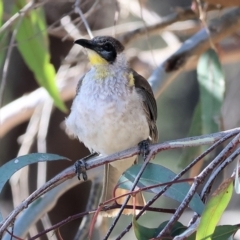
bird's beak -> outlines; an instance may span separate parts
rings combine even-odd
[[[85,48],[96,51],[96,46],[97,48],[96,44],[94,44],[91,40],[83,39],[79,39],[77,40],[73,43],[80,45]]]
[[[83,39],[79,39],[74,42],[75,43],[80,45],[88,50],[87,52],[89,60],[92,65],[107,64],[107,62],[99,53],[99,46],[91,40]]]

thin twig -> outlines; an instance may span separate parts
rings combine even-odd
[[[203,190],[201,192],[200,196],[205,203],[207,195],[211,192],[210,191],[211,187],[214,181],[220,172],[228,165],[235,160],[235,159],[240,153],[240,148],[239,148],[233,152],[225,161],[220,164],[220,166],[215,169],[214,172],[212,172],[207,182],[204,186]]]
[[[102,188],[102,182],[100,185],[99,181],[96,181],[96,179],[92,179],[91,182],[92,182],[91,186],[91,190],[89,196],[86,208],[86,211],[91,211],[91,209],[94,209],[98,206],[98,202],[101,194]],[[78,230],[76,234],[75,235],[74,240],[84,240],[88,238],[89,228],[91,222],[91,218],[89,214],[87,215],[85,215],[82,220]]]
[[[43,105],[40,117],[40,119],[37,137],[37,148],[38,152],[45,153],[47,152],[47,147],[46,140],[48,132],[48,129],[50,121],[51,115],[53,108],[53,102],[52,98],[48,97]],[[38,163],[37,172],[37,188],[38,188],[43,185],[46,181],[47,177],[47,162],[40,162]]]
[[[29,197],[28,175],[28,166],[18,171],[9,180],[13,197],[13,206],[16,207],[22,202],[22,199],[25,199],[28,195]],[[40,104],[35,110],[30,120],[25,133],[19,138],[21,138],[20,142],[21,146],[18,152],[17,156],[21,156],[29,153],[31,147],[35,139],[35,137],[37,133],[39,121],[39,115],[42,107]]]
[[[93,35],[88,23],[82,12],[81,7],[80,9],[80,4],[81,0],[76,0],[75,4],[74,8],[75,7],[76,14],[77,12],[80,16],[82,20],[89,35],[92,40],[93,36]]]
[[[183,21],[191,19],[195,19],[197,17],[195,13],[189,8],[185,8],[187,9],[181,9],[180,11],[176,11],[173,13],[167,16],[160,19],[162,20],[157,23],[151,25],[140,27],[132,31],[125,33],[117,38],[125,45],[128,44],[133,41],[137,38],[141,36],[144,36],[148,31],[148,34],[152,34],[160,32],[162,30],[172,24],[179,21]]]
[[[204,12],[204,9],[203,9],[201,0],[196,0],[197,4],[198,4],[199,16],[199,17],[201,21],[209,36],[209,40],[211,48],[215,50],[217,52],[216,48],[211,38],[210,33],[208,26],[206,22],[206,8]]]
[[[120,209],[118,214],[114,220],[107,233],[105,237],[104,236],[104,240],[107,240],[110,235],[115,227],[127,204],[131,197],[131,195],[128,195],[125,200]],[[134,191],[135,188],[145,169],[147,165],[153,156],[153,155],[150,151],[147,157],[144,161],[144,162],[141,167],[141,168],[138,173],[134,181],[131,189],[130,192]]]
[[[0,34],[4,31],[5,31],[14,24],[14,23],[18,18],[23,16],[28,12],[35,8],[39,7],[43,5],[48,1],[46,0],[44,1],[42,1],[38,3],[34,3],[34,1],[31,1],[26,4],[23,8],[16,13],[1,26],[0,30]]]

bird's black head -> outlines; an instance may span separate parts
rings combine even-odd
[[[112,63],[116,60],[117,54],[121,53],[124,49],[123,45],[116,39],[112,37],[108,36],[99,36],[92,39],[93,40],[80,39],[75,41],[75,43],[80,45],[97,53],[97,55],[91,54],[89,54],[89,58],[91,63],[94,64],[104,64],[104,61],[108,63]]]

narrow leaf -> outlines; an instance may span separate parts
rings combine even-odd
[[[27,155],[21,156],[11,160],[2,166],[0,168],[0,194],[2,190],[2,189],[5,184],[9,179],[12,175],[20,169],[30,164],[41,162],[49,161],[64,160],[68,160],[70,159],[60,156],[61,155],[42,153],[33,153]]]
[[[133,227],[135,235],[138,240],[148,240],[157,236],[159,232],[159,229],[157,228],[148,228],[143,226],[138,223],[134,215],[133,220]]]
[[[133,220],[133,225],[135,236],[136,236],[138,240],[148,240],[154,238],[161,232],[168,222],[169,221],[166,221],[160,224],[160,226],[156,228],[150,228],[143,226],[139,224],[134,215]],[[174,237],[180,234],[186,230],[186,226],[179,222],[176,222],[172,228],[170,229],[170,233],[171,237]],[[169,238],[163,238],[163,240],[169,240]]]
[[[224,225],[216,226],[215,230],[213,234],[208,236],[205,238],[203,239],[205,240],[210,238],[212,240],[224,240],[228,239],[235,234],[240,227],[239,224],[237,225]],[[196,238],[196,233],[194,233],[188,238],[186,239],[189,240],[195,240]],[[201,240],[203,240],[202,238]]]
[[[166,183],[173,180],[176,174],[170,170],[162,166],[157,164],[149,163],[143,173],[137,185],[138,188],[142,188],[151,186],[157,184],[162,183]],[[131,167],[126,171],[122,175],[118,183],[118,187],[129,190],[131,189],[133,183],[141,168],[142,164],[136,164]],[[190,189],[190,185],[186,183],[176,183],[171,186],[165,193],[164,195],[181,203]],[[204,205],[200,198],[198,194],[195,194],[189,205],[191,209],[199,214],[203,213]],[[158,187],[152,188],[146,191],[153,193],[157,193],[165,187]]]
[[[201,110],[200,103],[198,103],[195,107],[192,119],[190,128],[188,134],[189,137],[193,136],[197,136],[202,135],[201,116]],[[201,146],[196,146],[198,147],[184,148],[183,151],[180,162],[179,167],[184,167],[192,161],[198,154],[201,150]]]
[[[223,182],[213,194],[211,198],[208,202],[202,215],[199,226],[196,236],[196,240],[207,239],[211,240],[211,236],[214,232],[215,228],[221,217],[231,198],[233,190],[233,180],[234,179],[230,178]]]
[[[202,134],[208,134],[213,132],[217,132],[219,129],[218,119],[220,115],[220,111],[224,95],[225,87],[224,75],[219,60],[218,56],[214,50],[210,49],[201,56],[198,63],[197,70],[197,75],[200,88],[200,96],[202,128]]]
[[[33,73],[38,83],[46,89],[53,99],[57,107],[66,112],[66,108],[60,97],[55,80],[56,74],[54,67],[50,62],[50,56],[48,48],[48,40],[46,32],[47,27],[45,21],[44,13],[42,8],[38,8],[30,11],[26,14],[22,20],[17,32],[16,37],[17,45],[20,52],[25,62]],[[27,2],[24,0],[18,0],[16,4],[17,8],[15,11],[17,11],[23,7]]]

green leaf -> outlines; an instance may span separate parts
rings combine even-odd
[[[162,166],[157,164],[149,163],[143,173],[136,187],[142,188],[150,186],[161,183],[165,183],[173,180],[176,174],[170,170]],[[142,164],[136,164],[131,167],[126,171],[122,175],[118,183],[118,187],[129,190],[131,189],[133,183],[141,168]],[[190,189],[190,185],[186,183],[176,183],[171,186],[165,193],[164,195],[177,201],[181,203]],[[192,199],[189,205],[191,209],[199,214],[203,213],[204,205],[200,198],[198,194],[195,194]],[[157,193],[166,186],[158,187],[152,188],[146,191],[153,193]]]
[[[3,61],[6,53],[6,49],[8,38],[7,39],[8,33],[8,31],[6,31],[0,34],[0,70],[2,67]],[[3,1],[1,0],[0,1],[0,27],[2,26],[2,22],[4,11]],[[1,83],[2,79],[1,81],[0,79],[0,85]]]
[[[234,235],[240,227],[239,224],[237,225],[224,225],[216,226],[215,230],[213,234],[206,237],[200,240],[205,240],[210,238],[212,240],[225,240]],[[186,239],[189,240],[195,240],[196,238],[196,233],[194,233],[188,238]]]
[[[166,221],[160,224],[160,226],[156,228],[148,228],[139,224],[134,215],[133,220],[133,225],[135,236],[136,236],[138,240],[148,240],[157,237],[157,236],[163,229],[166,225],[169,222],[167,221]],[[170,231],[171,238],[172,237],[174,237],[180,234],[186,230],[186,226],[179,222],[176,222]],[[169,238],[163,238],[163,240],[169,240]]]
[[[48,48],[48,40],[46,31],[47,27],[45,21],[44,13],[42,8],[31,10],[31,11],[25,14],[24,18],[22,19],[16,35],[16,39],[18,48],[25,62],[33,73],[38,83],[45,88],[53,99],[56,106],[61,110],[66,111],[66,108],[60,97],[55,80],[56,74],[54,67],[50,62],[50,56]],[[26,4],[26,0],[18,0],[16,4],[15,11],[19,10]],[[16,28],[18,25],[17,21]]]
[[[199,226],[196,236],[196,240],[208,239],[211,240],[211,236],[214,232],[215,228],[221,217],[231,198],[233,190],[233,180],[234,179],[230,178],[223,182],[213,194],[211,198],[208,202],[202,215]]]
[[[148,228],[143,226],[139,224],[135,218],[134,216],[133,218],[133,225],[135,236],[136,236],[138,240],[148,240],[152,238],[155,238],[166,225],[168,221],[161,223],[159,227],[155,228]],[[225,240],[227,239],[236,233],[236,232],[240,227],[239,223],[236,225],[221,225],[216,227],[214,232],[213,234],[201,239],[201,240],[205,240],[209,238],[211,238],[211,240]],[[188,228],[181,223],[177,221],[172,228],[170,230],[170,236],[173,238],[180,235],[181,234]],[[195,240],[196,238],[196,233],[193,233],[192,235],[187,238],[187,240]],[[169,240],[169,238],[166,238],[162,240]]]
[[[224,75],[217,55],[214,50],[211,49],[206,52],[202,54],[199,60],[197,68],[197,72],[198,80],[200,88],[200,96],[202,128],[202,134],[208,134],[213,132],[217,132],[219,129],[219,125],[217,119],[220,115],[220,111],[222,103],[224,96],[225,86]]]
[[[64,160],[69,160],[68,158],[60,156],[60,155],[44,153],[33,153],[27,155],[21,156],[11,160],[2,166],[0,168],[0,194],[2,190],[2,189],[5,184],[9,179],[12,175],[20,169],[30,164],[41,162],[49,161]]]
[[[138,223],[135,217],[133,217],[133,227],[135,235],[138,240],[148,240],[157,236],[160,230],[157,229],[159,228],[148,228],[143,226]]]
[[[188,134],[189,137],[194,136],[198,136],[202,135],[201,116],[201,108],[199,102],[195,107],[194,111],[190,128]],[[184,167],[188,164],[198,155],[201,150],[201,146],[196,146],[198,147],[184,148],[183,150],[180,162],[179,167],[183,168]]]
[[[181,223],[180,222],[176,222],[170,231],[171,231],[171,236],[174,237],[179,235],[184,232],[184,231],[188,228]],[[167,223],[166,221],[165,226]]]

